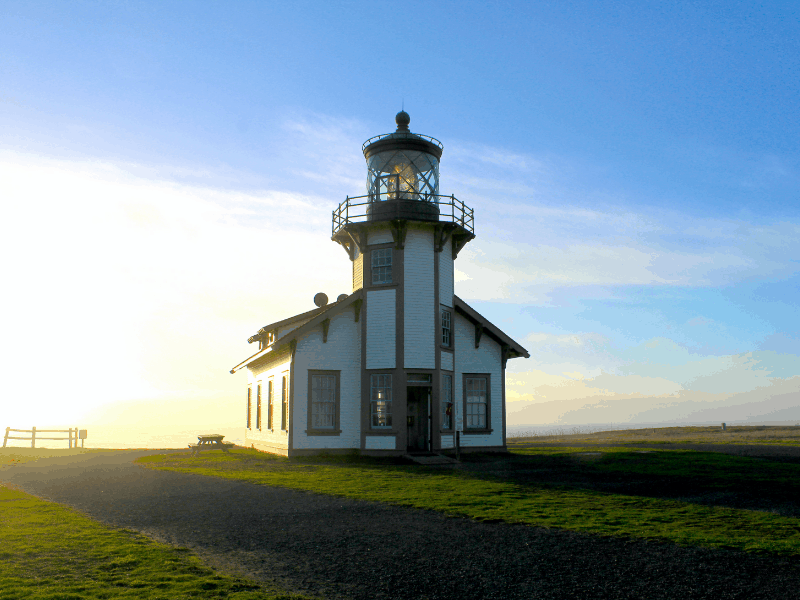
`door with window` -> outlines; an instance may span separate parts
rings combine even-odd
[[[407,451],[427,451],[430,449],[429,444],[429,413],[431,390],[430,386],[409,386],[407,389]]]

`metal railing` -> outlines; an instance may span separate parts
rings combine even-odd
[[[407,201],[436,206],[438,210],[438,221],[457,224],[470,233],[474,234],[474,210],[452,195],[448,196],[433,194],[424,194],[408,192],[390,192],[386,194],[372,194],[354,197],[347,197],[332,213],[332,237],[349,224],[366,222],[370,220],[370,207],[388,208],[392,202],[401,201]],[[387,214],[385,210],[380,210],[381,215]],[[384,201],[383,196],[391,196]]]
[[[420,134],[412,133],[393,132],[384,134],[377,135],[370,138],[362,144],[362,154],[368,145],[369,145],[379,140],[390,136],[394,139],[410,139],[421,138],[432,143],[442,149],[443,149],[443,144],[437,139],[430,136]]]

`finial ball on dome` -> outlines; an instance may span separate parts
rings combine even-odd
[[[408,132],[409,130],[410,116],[402,109],[396,116],[397,131]]]

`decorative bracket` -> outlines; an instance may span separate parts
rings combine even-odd
[[[355,300],[353,304],[354,310],[354,320],[355,322],[359,322],[360,313],[361,311],[361,307],[363,302],[363,298],[360,298]]]
[[[289,341],[289,343],[292,360],[294,360],[297,344],[297,339],[293,339]]]
[[[434,235],[435,251],[437,252],[441,252],[448,241],[449,241],[450,237],[451,230],[441,224],[436,226]]]
[[[481,324],[476,324],[475,327],[475,349],[479,348],[480,344],[480,342],[483,332],[483,325]]]
[[[348,235],[351,239],[354,245],[358,248],[359,252],[363,254],[366,249],[366,234],[362,229],[358,228],[348,227],[346,231]],[[351,251],[351,260],[355,259],[354,258],[354,252]],[[352,250],[352,244],[351,247]]]
[[[331,319],[327,318],[322,321],[323,337],[323,343],[327,342],[328,333],[330,322],[330,320]]]
[[[392,235],[397,249],[403,249],[407,231],[407,222],[402,220],[393,220],[392,223]]]
[[[508,345],[502,345],[501,350],[502,364],[502,368],[505,370],[508,358],[510,353],[510,349]]]

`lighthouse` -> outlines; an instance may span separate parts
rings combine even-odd
[[[365,194],[348,197],[332,212],[332,240],[343,248],[352,266],[352,291],[329,303],[324,293],[315,297],[316,308],[262,327],[247,341],[258,344],[258,351],[230,371],[248,371],[245,437],[247,446],[287,455],[355,450],[367,454],[432,454],[452,451],[457,444],[461,451],[501,451],[506,449],[505,397],[505,371],[508,358],[528,357],[527,351],[454,294],[454,264],[461,249],[475,237],[474,211],[454,195],[440,194],[439,169],[444,145],[433,137],[410,132],[410,116],[402,110],[395,118],[396,131],[369,138],[362,147],[367,169]]]

